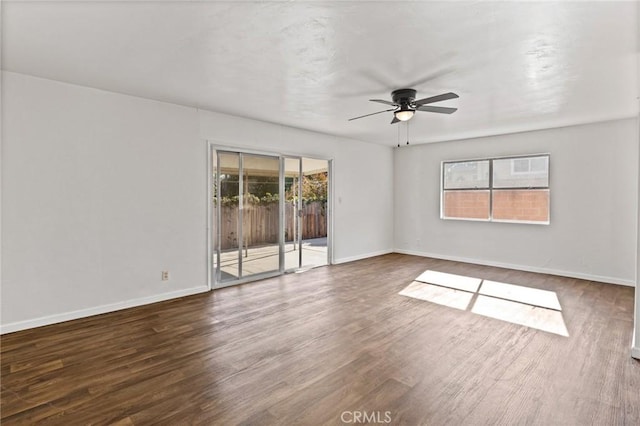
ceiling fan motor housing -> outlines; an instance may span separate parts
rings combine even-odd
[[[394,90],[391,94],[393,102],[401,106],[401,109],[406,109],[410,107],[412,103],[415,99],[417,94],[416,90],[412,89],[397,89],[399,90]]]

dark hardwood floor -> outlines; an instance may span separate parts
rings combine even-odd
[[[302,425],[374,423],[444,425],[526,424],[549,425],[640,425],[640,363],[630,358],[634,289],[615,285],[395,254],[327,267],[190,297],[1,336],[2,424],[117,424]],[[562,306],[568,337],[397,294],[426,269],[469,276],[555,291]]]

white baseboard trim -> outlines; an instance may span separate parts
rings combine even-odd
[[[89,308],[27,320],[0,325],[0,334],[5,334],[52,324],[58,323],[91,316],[149,304],[191,295],[210,291],[207,285],[198,287],[186,289],[135,299]]]
[[[392,249],[386,249],[388,250],[383,250],[375,252],[368,253],[360,255],[343,258],[334,260],[333,264],[341,264],[355,261],[373,257],[392,253],[395,251]]]
[[[636,359],[640,360],[640,347],[636,343],[636,337],[637,333],[635,329],[634,328],[631,350],[631,356]],[[638,319],[636,319],[636,324],[638,324]]]
[[[635,282],[632,280],[628,280],[612,277],[587,274],[575,272],[558,270],[549,268],[531,266],[491,261],[487,260],[446,255],[414,251],[415,250],[395,249],[394,252],[402,254],[414,255],[424,257],[483,265],[523,271],[547,274],[599,282],[635,287]]]

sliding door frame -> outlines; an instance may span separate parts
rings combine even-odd
[[[207,270],[208,288],[212,290],[281,275],[285,273],[284,256],[284,191],[285,158],[300,158],[300,169],[302,169],[302,158],[310,158],[327,161],[329,182],[328,189],[327,216],[327,265],[334,264],[333,251],[333,230],[334,192],[333,159],[315,155],[286,152],[273,152],[249,149],[242,147],[236,147],[214,140],[207,140],[207,263]],[[215,198],[220,199],[220,165],[217,155],[218,151],[233,153],[256,155],[278,158],[280,166],[279,175],[279,225],[280,229],[278,241],[279,245],[279,270],[257,274],[226,282],[221,282],[220,265],[220,250],[214,250],[214,237],[219,247],[221,236],[221,214],[216,214],[216,226],[214,227],[213,218],[214,209],[212,208],[213,198],[213,155],[216,154],[216,187],[219,191]],[[239,256],[242,256],[242,243],[239,241]],[[213,256],[216,255],[216,270],[214,270]],[[239,158],[240,170],[242,170],[242,154]],[[239,266],[239,273],[241,276],[241,260]],[[240,177],[240,186],[242,183],[242,177]],[[212,235],[213,229],[217,235]],[[243,197],[239,197],[241,203]]]
[[[286,170],[284,167],[286,159],[294,160],[298,161],[297,179],[296,198],[296,202],[294,207],[293,218],[295,224],[294,229],[294,234],[297,238],[293,240],[294,247],[298,246],[297,266],[288,269],[286,263],[284,266],[284,272],[293,272],[300,269],[302,266],[302,224],[300,214],[302,210],[302,194],[303,160],[303,156],[294,155],[282,155],[283,177],[286,177]],[[283,202],[283,226],[287,226],[286,217],[286,209]],[[285,239],[283,247],[287,248]],[[284,239],[284,232],[282,232],[283,236]]]

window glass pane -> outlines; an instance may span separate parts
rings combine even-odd
[[[538,156],[536,157],[525,157],[517,158],[497,159],[493,160],[493,188],[514,188],[549,187],[549,156]]]
[[[443,218],[450,218],[481,219],[489,220],[489,202],[490,192],[485,190],[456,190],[454,191],[444,191],[443,202]]]
[[[531,190],[527,189],[518,189],[514,190],[493,190],[493,220],[517,221],[536,222],[549,222],[549,189],[543,189]]]
[[[243,164],[242,213],[242,237],[243,253],[241,277],[245,277],[257,274],[275,271],[279,270],[279,179],[280,161],[278,157],[256,155],[250,154],[242,154]]]
[[[482,161],[475,161],[448,163],[444,163],[444,189],[460,189],[489,188],[489,160]]]
[[[238,153],[229,153],[218,151],[220,189],[219,187],[220,196],[219,203],[220,225],[218,229],[219,239],[219,244],[218,248],[220,255],[219,275],[220,282],[226,282],[236,280],[240,277],[240,273],[238,259],[238,252],[239,244],[238,237],[239,231],[238,216],[240,193],[239,177],[240,175],[240,162]]]

